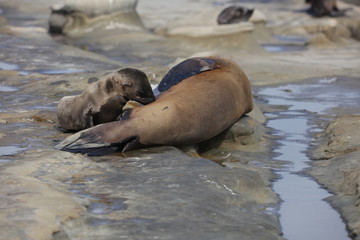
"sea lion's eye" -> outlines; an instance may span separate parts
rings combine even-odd
[[[127,82],[122,85],[125,87],[132,87],[132,84]]]

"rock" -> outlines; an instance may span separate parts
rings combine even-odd
[[[214,149],[218,151],[231,150],[244,150],[249,151],[259,149],[259,145],[263,136],[264,129],[259,122],[252,118],[245,115],[237,122],[231,127],[227,130],[215,137],[209,140],[199,144],[199,152],[205,152]]]
[[[122,28],[143,29],[143,24],[136,11],[137,0],[128,0],[108,1],[94,0],[90,1],[74,0],[68,0],[61,4],[51,6],[52,12],[49,19],[49,32],[53,34],[62,34],[74,36],[79,36],[85,33],[99,29],[107,28],[111,29]]]
[[[360,151],[360,116],[346,116],[344,117],[339,117],[332,121],[319,136],[322,140],[322,142],[312,153],[312,159],[318,160],[321,159],[328,159],[340,155],[355,151]]]
[[[277,201],[277,196],[271,190],[269,184],[263,181],[261,175],[270,169],[250,169],[239,167],[225,168],[209,160],[191,157],[172,147],[159,147],[130,152],[123,156],[111,156],[94,158],[55,151],[28,152],[23,163],[1,171],[2,191],[1,201],[4,208],[0,217],[1,226],[13,226],[2,229],[2,236],[11,236],[12,240],[22,237],[29,239],[48,239],[52,236],[66,236],[70,239],[110,239],[116,235],[129,239],[137,238],[144,239],[159,237],[163,239],[181,239],[185,237],[193,239],[234,239],[241,235],[242,239],[281,239],[279,225],[276,216],[268,213],[266,208],[272,208]]]
[[[200,153],[211,152],[215,151],[219,152],[224,151],[243,151],[248,152],[261,151],[265,151],[262,144],[266,141],[264,137],[265,135],[265,129],[262,125],[265,121],[265,117],[262,113],[257,104],[255,104],[254,108],[251,112],[246,115],[242,116],[236,123],[227,130],[213,138],[207,141],[203,142],[198,145],[198,149]]]
[[[328,160],[319,161],[313,162],[313,168],[307,172],[327,189],[335,194],[327,199],[336,210],[337,208],[346,222],[351,236],[355,239],[360,239],[355,236],[360,236],[360,222],[359,218],[360,212],[360,163],[359,161],[360,157],[360,151],[356,151],[345,155],[340,155]]]
[[[342,216],[348,224],[348,228],[351,234],[354,239],[359,239],[360,233],[360,222],[359,218],[360,212],[360,146],[360,116],[346,116],[339,117],[334,120],[325,128],[324,132],[320,135],[321,143],[312,153],[312,158],[319,159],[326,159],[328,160],[317,161],[313,162],[313,167],[307,172],[312,176],[322,185],[335,195],[328,198],[332,205],[339,210]]]
[[[217,22],[218,15],[220,14],[223,9],[217,8],[219,9],[214,9],[200,13],[197,13],[192,16],[188,16],[179,20],[174,21],[168,24],[164,27],[159,28],[155,30],[157,33],[161,33],[170,36],[183,36],[196,38],[203,37],[210,37],[227,35],[239,33],[244,32],[249,32],[253,30],[254,26],[251,22],[251,17],[248,22],[242,22],[231,24],[219,25]],[[259,17],[255,17],[256,21],[258,21]],[[260,16],[257,13],[256,16]]]
[[[138,0],[118,0],[114,1],[94,0],[64,0],[64,5],[75,11],[84,12],[87,16],[92,17],[102,15],[104,15],[116,12],[131,12],[136,10],[136,5],[137,7]]]
[[[2,209],[0,216],[0,226],[1,234],[0,239],[36,239],[43,240],[50,239],[53,233],[60,230],[60,223],[66,222],[70,219],[79,217],[80,213],[84,211],[83,207],[73,198],[68,194],[64,188],[58,186],[54,188],[52,184],[57,181],[47,182],[47,183],[35,177],[31,176],[43,162],[39,161],[31,161],[35,159],[31,159],[23,164],[27,166],[19,165],[14,167],[1,170],[0,179],[2,183],[0,187],[2,194],[0,198]],[[53,160],[58,159],[55,155],[51,155]]]

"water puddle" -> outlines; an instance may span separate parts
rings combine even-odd
[[[0,70],[15,70],[19,69],[19,66],[15,64],[8,63],[0,61]]]
[[[0,92],[14,92],[19,90],[15,87],[0,85]]]
[[[1,146],[0,149],[0,157],[5,156],[11,156],[15,155],[20,152],[26,149],[15,146]]]
[[[359,88],[353,88],[351,83],[347,83],[346,79],[331,78],[333,79],[324,79],[305,84],[291,84],[283,86],[266,88],[259,90],[258,94],[264,98],[270,105],[275,105],[288,106],[288,111],[274,112],[268,114],[269,119],[267,125],[274,129],[275,135],[281,136],[281,140],[278,140],[278,146],[274,151],[279,154],[274,158],[276,160],[289,163],[275,171],[282,177],[273,184],[274,191],[278,193],[283,201],[279,210],[280,216],[280,221],[283,229],[284,237],[290,240],[305,239],[309,240],[316,239],[349,239],[344,223],[339,215],[324,199],[331,195],[308,176],[301,175],[301,171],[308,167],[309,158],[306,153],[311,143],[311,134],[321,130],[311,123],[315,120],[316,114],[331,114],[330,110],[338,107],[347,108],[352,108],[359,104],[360,98],[358,91]]]
[[[91,178],[85,178],[82,177],[78,178],[73,178],[68,180],[67,183],[71,184],[71,188],[70,191],[74,193],[79,197],[85,199],[90,200],[90,204],[86,207],[89,214],[96,215],[105,215],[110,213],[114,211],[123,210],[127,209],[127,204],[125,203],[126,199],[124,198],[112,198],[105,195],[95,195],[90,193],[85,190],[86,186],[85,182],[91,181]],[[107,223],[108,219],[99,219],[95,218],[93,225],[103,225]]]
[[[91,205],[87,208],[89,213],[96,215],[99,215],[108,214],[114,211],[121,210],[125,210],[127,206],[123,202],[127,199],[100,199],[91,203]]]
[[[275,53],[278,52],[283,52],[298,51],[302,51],[306,50],[306,47],[301,45],[291,44],[261,44],[261,45],[266,51]]]
[[[22,75],[29,75],[32,73],[38,73],[50,75],[70,74],[77,73],[85,72],[85,70],[83,69],[72,68],[64,69],[58,69],[54,70],[50,69],[37,69],[29,71],[25,70],[21,70],[19,65],[0,61],[0,70],[6,70],[17,71]],[[1,88],[0,90],[1,92]]]
[[[289,35],[287,36],[279,35],[275,35],[274,38],[276,39],[276,43],[269,43],[261,44],[261,45],[266,51],[275,53],[280,52],[301,51],[307,50],[306,46],[309,40],[303,37],[294,35],[294,36]]]
[[[66,69],[62,70],[60,69],[58,70],[38,70],[37,72],[44,74],[51,75],[70,74],[75,73],[85,72],[85,70],[79,69]]]

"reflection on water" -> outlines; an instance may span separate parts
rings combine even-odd
[[[290,240],[305,239],[309,240],[326,239],[349,239],[344,224],[339,215],[324,199],[331,195],[310,178],[297,174],[302,170],[310,166],[307,164],[310,160],[306,154],[310,141],[309,131],[318,131],[308,124],[312,116],[306,112],[321,113],[325,113],[331,108],[336,107],[345,102],[351,102],[356,105],[355,97],[359,98],[359,94],[354,90],[348,89],[349,95],[340,94],[339,88],[335,86],[337,83],[336,79],[325,79],[315,83],[307,84],[290,84],[285,86],[266,88],[259,91],[271,105],[285,105],[289,106],[288,110],[284,112],[271,113],[271,118],[266,125],[274,129],[275,135],[282,136],[282,139],[278,141],[279,146],[275,151],[279,154],[275,158],[276,160],[288,162],[287,166],[278,170],[281,179],[275,182],[273,188],[280,196],[283,201],[279,212],[281,224],[283,229],[284,237]]]
[[[38,70],[37,72],[50,75],[67,74],[76,73],[85,72],[85,70],[77,69],[67,69],[65,70]]]
[[[0,149],[0,156],[11,156],[16,154],[26,149],[15,146],[1,146]]]
[[[125,199],[100,199],[98,200],[93,202],[88,208],[88,212],[92,214],[98,215],[107,214],[113,212],[113,211],[122,210],[126,209],[126,204],[124,204]]]
[[[262,46],[266,51],[271,52],[281,52],[298,51],[302,51],[306,50],[306,47],[304,46],[299,45],[281,44],[262,44]]]
[[[86,186],[85,182],[91,181],[91,178],[84,178],[77,178],[67,179],[67,183],[71,184],[71,188],[70,191],[74,193],[81,198],[85,199],[90,200],[91,203],[87,206],[87,210],[90,214],[97,215],[105,215],[110,213],[114,211],[124,210],[128,207],[125,202],[127,200],[124,198],[110,198],[105,195],[95,195],[90,193],[85,190]],[[102,225],[106,224],[110,220],[104,219],[94,219],[94,222],[91,223],[91,225]]]
[[[358,90],[360,86],[359,81],[356,80],[344,79],[340,81],[336,78],[320,79],[319,81],[305,84],[290,84],[272,88],[266,88],[261,90],[260,93],[271,97],[267,99],[270,105],[289,105],[289,111],[285,114],[295,114],[291,111],[303,111],[324,114],[329,114],[329,110],[336,107],[341,107],[349,109],[358,105],[358,100],[360,95]]]
[[[0,61],[0,69],[3,70],[15,70],[19,69],[19,66],[15,64],[12,64]]]
[[[18,90],[17,88],[13,87],[0,85],[0,92],[14,92]]]
[[[285,136],[283,140],[279,141],[281,147],[275,150],[281,154],[275,158],[276,160],[287,161],[289,162],[287,169],[280,170],[281,180],[274,183],[274,189],[280,196],[283,201],[280,211],[280,218],[285,237],[290,240],[300,239],[347,239],[347,235],[344,224],[337,213],[323,199],[331,195],[319,186],[316,182],[309,178],[297,174],[295,173],[309,166],[306,164],[309,160],[305,154],[309,144],[305,139],[310,140],[306,134],[309,128],[307,124],[308,119],[304,118],[293,119],[293,115],[290,118],[286,118],[274,119],[268,122],[268,126],[280,131],[279,135],[283,134]],[[293,124],[284,124],[284,122],[291,123]]]

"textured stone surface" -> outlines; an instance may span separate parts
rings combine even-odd
[[[329,123],[325,129],[321,134],[321,140],[319,145],[312,153],[313,157],[319,160],[313,163],[314,167],[308,173],[312,176],[330,191],[336,194],[328,199],[334,207],[339,209],[344,219],[348,222],[348,226],[354,239],[359,239],[360,233],[360,222],[359,218],[360,210],[360,152],[359,144],[360,128],[360,116],[346,116],[339,117]]]
[[[47,34],[49,6],[58,1],[39,0],[33,1],[15,0],[0,2],[1,14],[0,21],[0,196],[0,239],[147,239],[151,238],[196,239],[265,239],[282,239],[277,212],[279,202],[271,187],[274,176],[272,172],[271,138],[263,124],[265,119],[260,110],[243,118],[230,129],[208,143],[185,148],[187,154],[174,147],[149,148],[129,153],[96,158],[56,151],[52,147],[67,136],[56,129],[56,104],[62,96],[79,94],[87,86],[119,67],[136,67],[146,72],[152,84],[156,84],[177,60],[193,56],[216,55],[231,58],[240,64],[251,80],[253,86],[287,83],[292,81],[329,76],[359,76],[359,45],[349,33],[350,25],[357,29],[358,10],[355,6],[348,19],[324,20],[314,19],[301,11],[306,5],[298,1],[263,3],[251,3],[264,14],[269,23],[255,23],[253,31],[242,34],[199,38],[167,37],[154,31],[174,21],[182,22],[190,14],[214,8],[213,1],[139,1],[137,9],[140,16],[114,15],[97,18],[84,28],[80,25],[74,26],[74,37],[51,37]],[[330,183],[334,192],[340,191],[335,197],[339,208],[344,206],[343,214],[349,228],[356,229],[358,216],[355,204],[358,198],[357,154],[353,152],[348,155],[351,161],[337,161],[341,166],[331,160],[317,162],[320,176],[328,176],[322,184]],[[268,52],[260,44],[301,45],[301,51]],[[299,34],[300,42],[278,39],[274,35]],[[206,25],[206,19],[200,19],[197,25]],[[334,152],[340,146],[331,145]],[[336,155],[340,160],[347,155]],[[356,142],[344,146],[355,146]],[[355,129],[350,123],[347,128]]]

